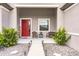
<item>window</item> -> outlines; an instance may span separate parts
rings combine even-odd
[[[39,18],[39,22],[38,20],[39,24],[39,25],[38,28],[39,26],[39,31],[49,31],[49,18]]]

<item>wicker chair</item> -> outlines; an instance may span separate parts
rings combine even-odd
[[[46,35],[46,37],[52,38],[53,35],[54,37],[55,32],[48,32]]]

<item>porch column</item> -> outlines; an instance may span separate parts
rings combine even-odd
[[[2,10],[0,5],[0,32],[2,32]]]
[[[14,8],[11,12],[10,10],[10,27],[15,28],[17,31],[17,8],[15,6]]]
[[[57,29],[59,29],[59,27],[64,26],[64,22],[63,21],[64,19],[63,18],[64,14],[62,10],[59,8],[57,8]]]

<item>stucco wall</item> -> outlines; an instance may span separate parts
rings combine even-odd
[[[9,20],[9,10],[2,6],[0,6],[0,32],[2,32],[3,27],[9,27],[9,23],[10,25]]]
[[[0,33],[2,30],[2,10],[0,5]]]
[[[10,11],[4,7],[2,6],[0,6],[0,33],[2,31],[2,27],[9,27],[17,29],[17,14],[16,11],[17,13],[16,7],[13,7],[14,9]]]
[[[46,8],[21,8],[23,9],[18,9],[18,22],[20,22],[20,18],[32,18],[32,31],[37,31],[38,33],[38,18],[50,18],[50,31],[56,31],[57,26],[56,23],[57,25],[56,20],[57,22],[56,17],[56,9]],[[46,34],[46,32],[43,33]],[[19,23],[17,24],[19,25]],[[21,26],[17,26],[19,27]]]
[[[12,3],[11,5],[13,8],[13,10],[11,10],[9,16],[10,14],[10,27],[15,28],[17,31],[17,9]]]
[[[69,9],[64,12],[64,23],[65,27],[68,32],[72,33],[72,35],[70,36],[72,36],[69,42],[68,43],[69,46],[79,51],[79,35],[75,35],[74,33],[75,33],[79,34],[79,4],[76,5]]]
[[[62,26],[64,26],[63,20],[64,18],[63,19],[64,13],[60,8],[59,6],[57,9],[57,29],[58,29]]]
[[[65,21],[64,20],[65,26],[67,28],[68,32],[79,33],[79,25],[78,27],[79,23],[79,4],[76,5],[72,7],[72,8],[68,10],[64,13],[64,17]]]
[[[3,9],[2,10],[2,27],[9,27],[10,22],[8,21],[10,21],[9,18],[9,12]]]

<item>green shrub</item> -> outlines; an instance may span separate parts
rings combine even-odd
[[[67,33],[65,29],[66,28],[60,27],[62,28],[59,28],[58,32],[56,32],[54,36],[53,37],[53,38],[57,44],[61,45],[65,45],[66,43],[71,37],[70,35],[67,35]]]
[[[0,37],[1,41],[2,39],[2,43],[1,43],[4,47],[8,47],[13,46],[17,44],[18,36],[17,31],[14,30],[16,29],[10,28],[4,28],[1,36]]]
[[[2,33],[0,33],[0,47],[2,47],[4,42],[4,38]]]

